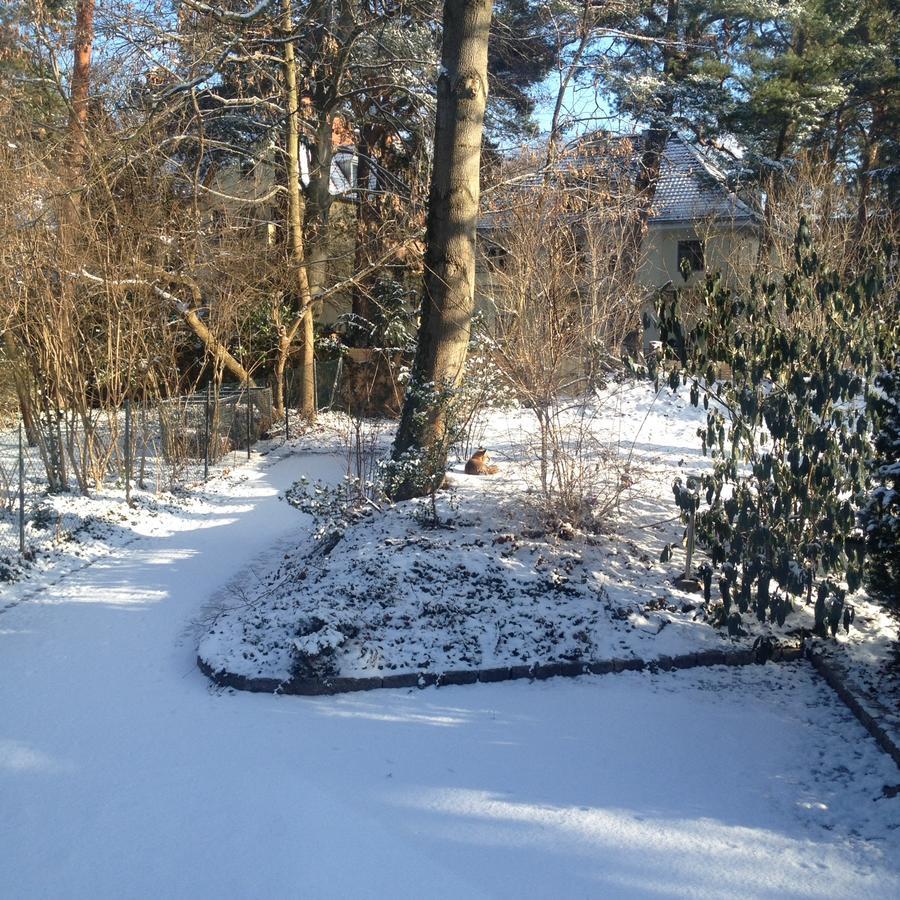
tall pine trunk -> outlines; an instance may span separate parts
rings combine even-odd
[[[86,148],[85,129],[88,121],[90,77],[94,32],[94,22],[95,0],[78,0],[76,7],[75,29],[73,49],[74,53],[70,99],[69,129],[72,161],[74,168],[79,169],[83,165]]]
[[[314,397],[312,379],[314,369],[313,346],[312,299],[304,245],[305,202],[302,194],[300,156],[300,108],[296,58],[292,41],[285,39],[282,59],[286,115],[285,149],[286,153],[286,175],[288,199],[287,225],[289,261],[296,278],[294,293],[294,317],[290,323],[283,322],[278,302],[275,306],[275,321],[278,332],[278,352],[275,368],[275,410],[277,415],[284,411],[284,377],[289,355],[299,332],[303,360],[302,373],[301,406],[306,414],[312,406],[311,418],[315,416],[315,402],[309,403],[309,394]],[[292,0],[282,0],[282,31],[287,37],[293,32]]]
[[[424,276],[417,350],[393,451],[394,460],[399,474],[390,487],[396,500],[426,494],[442,480],[448,452],[446,437],[447,397],[459,386],[463,373],[474,305],[475,241],[479,199],[480,157],[487,89],[487,52],[493,0],[445,0],[443,10],[443,33],[440,75],[438,79],[434,161],[429,198]]]

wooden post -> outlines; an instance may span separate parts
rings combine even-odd
[[[25,526],[24,509],[24,460],[23,437],[23,425],[20,420],[18,434],[19,472],[19,550],[20,554],[24,554],[25,550],[25,535],[24,530]]]
[[[129,507],[132,505],[131,496],[131,467],[132,463],[131,454],[131,403],[130,399],[125,399],[125,436],[124,457],[125,479],[125,488],[126,502]]]

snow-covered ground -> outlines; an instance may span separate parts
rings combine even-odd
[[[0,614],[0,894],[14,898],[277,897],[887,897],[900,895],[900,797],[885,798],[882,787],[898,782],[897,769],[806,664],[469,686],[315,698],[238,694],[214,690],[195,666],[196,648],[210,601],[241,573],[271,571],[273,553],[303,537],[312,522],[278,497],[299,477],[335,479],[344,463],[333,455],[297,452],[259,461],[214,482],[182,509],[167,508],[134,524],[135,539]]]
[[[476,441],[489,447],[501,471],[492,477],[465,476],[460,457],[433,509],[429,500],[365,508],[365,518],[347,528],[338,544],[329,539],[336,522],[326,502],[318,539],[299,540],[236,578],[220,596],[199,653],[212,668],[244,676],[288,680],[293,675],[381,676],[401,672],[433,672],[632,657],[646,660],[752,643],[760,634],[797,644],[799,628],[812,628],[812,609],[798,602],[784,629],[744,615],[744,638],[734,640],[710,622],[701,597],[675,589],[672,579],[684,570],[683,531],[672,496],[672,479],[700,473],[711,461],[702,455],[697,432],[706,414],[665,389],[657,394],[647,383],[613,383],[574,421],[590,432],[584,458],[626,485],[610,515],[591,533],[579,533],[548,520],[536,481],[536,419],[527,409],[488,410],[474,428]],[[869,696],[900,697],[897,675],[888,670],[897,624],[861,593],[853,599],[857,614],[854,628],[838,640],[842,659],[860,684],[870,684]],[[341,417],[331,416],[317,440],[339,455]],[[328,494],[307,483],[291,490],[294,496],[314,495],[326,499]],[[662,564],[659,554],[666,543],[676,545],[673,559]],[[873,707],[875,714],[891,721],[900,741],[900,721]],[[384,450],[391,430],[383,426],[380,437]],[[583,430],[574,428],[575,438],[584,442]]]

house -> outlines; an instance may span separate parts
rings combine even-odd
[[[676,135],[669,140],[661,162],[660,176],[636,276],[637,282],[651,289],[697,283],[707,270],[719,272],[727,281],[737,281],[752,269],[757,257],[761,222],[757,213],[728,187],[725,174],[702,152]],[[691,272],[686,280],[682,270],[686,268]]]
[[[658,291],[695,285],[702,282],[706,272],[718,271],[728,283],[736,284],[749,275],[757,260],[761,221],[757,213],[728,186],[726,175],[701,151],[676,135],[669,139],[661,161],[659,177],[633,280],[643,296],[643,312],[652,312]],[[621,232],[623,219],[637,208],[633,188],[641,161],[643,135],[620,136],[597,132],[572,142],[554,162],[512,180],[506,196],[514,195],[518,211],[514,228],[546,226],[538,219],[541,203],[530,203],[535,210],[532,220],[522,219],[521,208],[530,204],[529,193],[545,189],[548,183],[582,197],[599,196],[613,210],[600,213]],[[502,263],[509,221],[504,212],[493,209],[483,216],[478,230],[482,252],[476,283],[476,302],[482,310],[489,308],[496,282],[491,273]],[[574,209],[564,217],[575,230],[597,214],[597,204],[574,202]],[[645,343],[655,337],[652,326],[645,335]]]
[[[717,271],[734,284],[751,273],[757,258],[761,223],[758,214],[728,186],[726,175],[706,154],[676,135],[666,145],[646,233],[642,240],[630,298],[632,330],[636,330],[643,313],[652,313],[659,290],[699,284],[707,271]],[[549,166],[526,167],[506,186],[507,208],[519,206],[515,227],[536,231],[558,227],[561,221],[577,231],[587,219],[603,218],[614,232],[635,210],[634,182],[640,166],[643,136],[595,132],[573,141]],[[258,222],[268,241],[274,240],[277,218],[273,204],[277,181],[273,160],[265,158],[247,170],[232,165],[217,172],[211,187],[210,206]],[[331,277],[338,281],[352,274],[357,158],[352,132],[341,123],[335,130],[330,190],[335,202],[332,209],[334,251]],[[497,268],[503,264],[509,219],[502,206],[486,202],[477,228],[480,250],[476,276],[476,308],[490,318],[497,310]],[[550,182],[574,196],[617,198],[617,204],[573,203],[571,208],[544,209],[545,222],[531,199]],[[332,294],[317,311],[317,321],[329,326],[350,310],[349,293]],[[301,147],[301,179],[308,182],[308,156]],[[613,255],[618,251],[613,234],[603,252]],[[644,333],[644,344],[656,337],[652,327]],[[594,267],[595,277],[603,278],[602,267]]]

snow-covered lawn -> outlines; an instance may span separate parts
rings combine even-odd
[[[329,455],[299,453],[255,464],[218,481],[183,510],[166,510],[134,527],[143,535],[0,614],[0,894],[14,898],[281,897],[887,897],[900,895],[900,798],[883,798],[882,786],[898,782],[898,771],[806,664],[485,685],[314,698],[236,694],[214,690],[195,666],[198,626],[210,599],[260,558],[302,537],[311,522],[277,496],[301,476],[334,479],[341,461]]]

